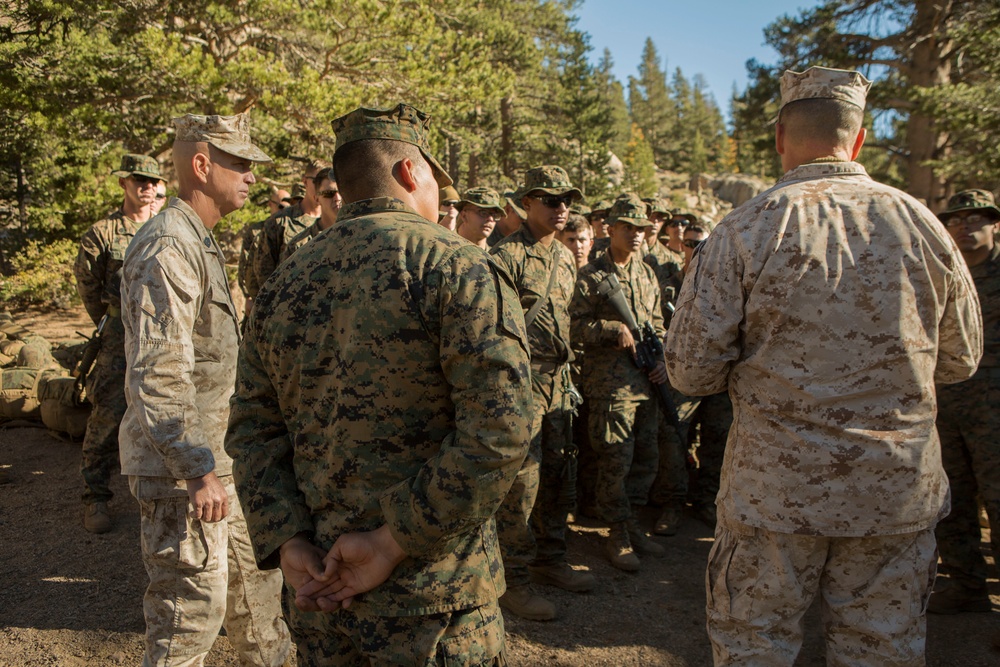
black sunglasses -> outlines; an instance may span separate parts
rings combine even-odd
[[[328,189],[330,190],[324,190],[318,193],[320,196],[327,199],[331,199],[335,196],[339,194],[339,190]]]
[[[538,200],[545,206],[553,209],[557,208],[561,205],[565,205],[568,209],[572,204],[574,198],[570,195],[564,195],[560,196],[556,195],[531,195],[531,197]]]
[[[160,179],[150,177],[142,175],[136,174],[131,174],[131,178],[136,182],[140,184],[154,184],[158,183]]]
[[[686,239],[681,243],[686,247],[691,249],[695,249],[703,243],[703,241],[699,240],[690,239]]]
[[[685,219],[670,219],[666,224],[671,227],[686,227],[690,225],[689,221]]]

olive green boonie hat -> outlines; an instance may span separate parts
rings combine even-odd
[[[610,210],[608,219],[605,221],[609,225],[613,225],[618,222],[625,222],[637,227],[649,227],[653,225],[648,219],[646,212],[647,210],[647,204],[636,194],[629,193],[618,197]]]
[[[813,66],[803,72],[785,71],[780,80],[781,100],[779,110],[791,102],[806,99],[835,99],[849,103],[864,110],[866,102],[866,96],[873,83],[857,71],[818,67]]]
[[[458,205],[458,209],[462,210],[465,206],[470,204],[483,209],[494,210],[502,217],[505,213],[500,195],[494,190],[484,187],[476,187],[466,191],[463,196]]]
[[[523,209],[520,204],[522,196],[519,190],[509,191],[504,193],[504,198],[506,202],[523,221],[526,217],[526,213]]]
[[[242,113],[231,116],[209,115],[209,116],[189,114],[172,120],[176,130],[175,141],[184,142],[202,142],[207,143],[224,152],[254,162],[266,163],[273,160],[251,142],[249,113]]]
[[[601,200],[594,204],[592,208],[591,214],[600,213],[608,214],[613,204],[610,200]]]
[[[290,194],[289,199],[295,200],[299,200],[304,199],[306,191],[305,185],[300,182],[294,184]]]
[[[679,208],[674,209],[670,212],[671,218],[683,218],[687,220],[692,224],[698,223],[698,217],[694,214]]]
[[[583,216],[585,217],[591,214],[592,210],[589,206],[579,202],[573,204],[570,208],[570,212],[574,214]]]
[[[533,192],[541,191],[546,194],[557,196],[567,194],[571,194],[575,200],[583,199],[583,193],[572,185],[566,172],[561,167],[552,165],[545,165],[529,169],[525,174],[525,184],[520,190],[521,196],[528,196]]]
[[[645,198],[642,200],[648,204],[648,214],[659,213],[669,216],[672,212],[666,201],[658,197],[653,197],[649,198]]]
[[[343,146],[356,141],[372,139],[382,139],[399,141],[411,144],[419,148],[423,156],[431,166],[438,184],[442,188],[453,184],[452,179],[438,162],[431,155],[427,136],[430,125],[430,116],[405,103],[400,103],[394,107],[386,109],[373,109],[361,107],[332,121],[332,127],[336,135],[335,153]]]
[[[120,168],[110,173],[114,176],[122,178],[126,178],[133,175],[138,175],[163,181],[166,181],[161,175],[158,161],[152,157],[140,154],[126,154],[122,156]]]
[[[450,201],[458,202],[461,198],[457,190],[452,186],[450,185],[439,189],[439,203]]]
[[[948,200],[947,208],[937,216],[943,222],[956,213],[968,211],[990,212],[995,219],[1000,219],[1000,209],[996,205],[993,193],[982,189],[972,189],[957,193]]]

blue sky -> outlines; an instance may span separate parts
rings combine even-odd
[[[696,74],[702,74],[724,114],[728,115],[729,100],[734,85],[742,92],[748,82],[744,63],[752,57],[769,64],[776,61],[777,53],[764,43],[763,28],[783,14],[797,15],[800,8],[819,6],[817,0],[586,0],[575,12],[579,19],[576,27],[590,34],[594,62],[600,58],[605,47],[610,49],[615,65],[615,75],[627,88],[627,77],[636,75],[646,37],[652,38],[669,78],[678,66],[689,80]]]

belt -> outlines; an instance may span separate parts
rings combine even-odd
[[[565,364],[565,362],[533,362],[530,364],[532,372],[541,374],[552,375],[560,371]]]

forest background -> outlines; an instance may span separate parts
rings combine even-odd
[[[0,303],[65,305],[77,299],[69,268],[82,232],[121,202],[121,188],[111,174],[124,151],[154,155],[170,177],[171,118],[187,113],[228,114],[251,110],[254,139],[276,162],[257,171],[256,198],[272,186],[297,182],[305,160],[331,157],[335,139],[329,120],[357,106],[388,106],[404,100],[433,115],[433,147],[462,190],[479,184],[511,189],[529,166],[549,162],[563,165],[592,202],[623,190],[657,195],[659,170],[687,174],[743,173],[772,181],[781,175],[768,120],[776,114],[780,71],[818,65],[858,69],[877,82],[869,99],[867,127],[874,129],[861,159],[875,178],[905,189],[940,211],[950,193],[969,187],[996,188],[1000,170],[1000,4],[993,0],[829,0],[793,15],[776,16],[763,35],[779,55],[775,62],[747,62],[748,87],[730,95],[727,118],[701,76],[667,69],[653,39],[647,39],[636,74],[621,82],[614,75],[610,51],[595,59],[587,33],[577,27],[578,0],[171,0],[3,0],[0,4]],[[223,221],[230,231],[261,217],[261,208],[248,206]],[[610,177],[615,155],[624,169]]]

